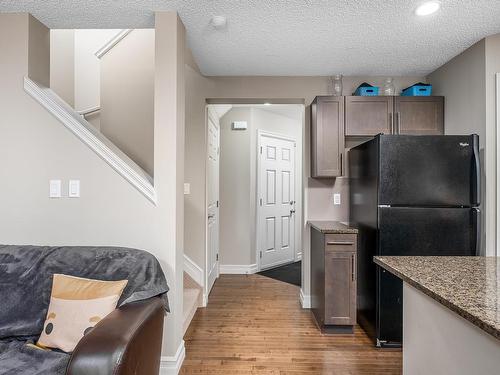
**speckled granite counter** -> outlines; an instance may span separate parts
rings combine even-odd
[[[424,256],[392,257],[375,257],[374,261],[379,265],[456,313],[489,334],[500,340],[500,258],[490,257],[428,257]]]
[[[308,224],[319,231],[326,234],[357,234],[358,230],[346,224],[338,221],[309,221]]]

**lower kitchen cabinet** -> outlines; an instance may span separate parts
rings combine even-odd
[[[311,225],[311,309],[320,329],[326,333],[347,333],[353,331],[353,327],[356,323],[356,267],[357,233],[327,233]]]

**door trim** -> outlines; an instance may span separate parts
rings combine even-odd
[[[255,250],[257,269],[257,273],[262,270],[260,255],[259,251],[260,247],[260,211],[259,198],[261,195],[261,181],[260,170],[261,166],[260,147],[262,146],[261,141],[262,136],[289,141],[294,143],[296,151],[297,149],[297,140],[292,137],[280,134],[257,129],[257,148],[256,153],[257,159],[256,186],[256,195],[255,204],[256,208],[255,223],[256,227],[255,234]],[[294,224],[294,262],[298,261],[302,256],[302,252],[298,253],[298,244],[301,239],[300,233],[301,233],[300,217],[298,221],[298,207],[302,205],[302,168],[300,168],[300,173],[301,189],[297,189],[296,182],[294,185],[295,204],[296,210]],[[294,173],[296,180],[299,161],[297,160],[298,153],[294,151]],[[272,264],[269,268],[273,267]]]
[[[220,136],[220,119],[213,109],[206,105],[205,133],[205,172],[205,195],[204,208],[205,218],[204,216],[205,224],[205,266],[204,275],[203,298],[203,306],[206,306],[210,291],[208,290],[209,286],[208,278],[209,262],[208,226],[208,211],[207,207],[209,183],[208,162],[208,155],[209,151],[208,144],[208,135],[209,121],[211,120],[219,124],[219,138]],[[217,275],[216,280],[220,275],[220,261],[218,258],[216,262]],[[219,201],[220,199],[220,189],[219,191]],[[219,233],[220,231],[220,221],[219,223]],[[219,164],[220,162],[220,155],[219,157]],[[220,242],[220,235],[219,237],[218,236]]]

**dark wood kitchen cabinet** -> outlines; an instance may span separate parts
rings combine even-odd
[[[356,266],[357,234],[326,234],[311,226],[311,309],[318,325],[324,333],[348,333],[353,332],[353,327],[356,323]]]
[[[434,135],[444,134],[444,97],[440,96],[419,97],[389,96],[363,97],[359,96],[348,96],[345,100],[345,135],[359,137],[374,136],[380,133],[389,134]]]
[[[344,98],[331,96],[317,96],[311,104],[311,176],[315,178],[328,178],[342,176],[342,157],[344,150]]]
[[[444,97],[440,96],[418,97],[402,97],[395,97],[394,114],[395,112],[395,130],[398,134],[421,135],[437,135],[444,134]]]
[[[392,133],[392,116],[394,100],[392,96],[347,96],[345,99],[345,136],[373,136],[380,133],[388,134]]]

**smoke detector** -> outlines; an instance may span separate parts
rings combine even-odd
[[[211,22],[212,26],[216,29],[221,29],[225,28],[227,24],[227,20],[225,16],[219,15],[217,16],[213,16],[211,20]]]

